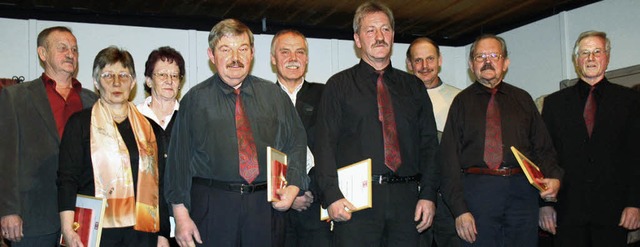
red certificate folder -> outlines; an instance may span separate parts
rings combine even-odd
[[[74,213],[74,218],[73,229],[77,232],[80,237],[81,241],[85,247],[98,247],[100,243],[101,232],[102,228],[102,219],[104,215],[104,211],[106,204],[105,199],[82,195],[78,195],[76,201],[76,207]],[[60,246],[67,246],[62,236],[60,241]]]
[[[515,148],[516,147],[511,146],[511,149],[518,162],[520,166],[524,172],[530,184],[539,190],[543,191],[547,189],[545,185],[536,181],[537,178],[543,179],[544,177],[543,173],[540,170],[538,166],[537,166],[524,155]]]
[[[276,193],[278,189],[284,188],[287,184],[286,178],[287,168],[287,155],[271,147],[267,147],[267,202],[280,201],[280,196]]]

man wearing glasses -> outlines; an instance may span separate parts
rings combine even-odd
[[[12,242],[11,246],[55,246],[60,236],[60,223],[57,204],[56,174],[58,167],[59,146],[66,122],[73,113],[92,106],[98,96],[86,89],[74,78],[78,63],[78,48],[76,39],[69,28],[58,26],[45,29],[37,36],[37,53],[45,72],[38,79],[3,89],[0,98],[0,111],[3,115],[0,119],[0,183],[1,196],[0,201],[1,232],[4,238]]]
[[[609,40],[604,32],[588,31],[580,34],[574,46],[573,60],[579,79],[576,85],[567,88],[546,97],[542,115],[558,153],[559,163],[566,172],[563,182],[563,189],[558,195],[558,202],[554,205],[541,208],[540,215],[540,227],[557,235],[555,240],[556,246],[626,246],[627,232],[640,227],[640,155],[637,148],[640,137],[640,95],[632,90],[609,82],[605,76],[611,48]],[[558,215],[556,229],[556,210]]]
[[[530,185],[509,148],[513,145],[540,167],[546,178],[539,181],[548,188],[539,194],[543,198],[554,199],[559,188],[563,170],[557,166],[556,155],[549,135],[530,95],[526,92],[502,81],[510,63],[505,42],[502,38],[494,35],[482,35],[472,44],[469,56],[469,66],[478,80],[457,95],[450,108],[441,143],[442,180],[441,189],[446,204],[450,206],[455,219],[456,231],[462,239],[462,246],[537,246],[538,199],[538,191]]]

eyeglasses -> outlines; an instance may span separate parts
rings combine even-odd
[[[476,62],[482,62],[486,59],[493,61],[498,61],[502,56],[501,54],[497,53],[489,53],[487,54],[483,53],[481,54],[477,54],[473,57]]]
[[[595,57],[600,57],[608,51],[604,50],[598,48],[592,51],[586,50],[582,50],[578,52],[578,56],[581,58],[587,58],[591,56],[592,55]]]
[[[131,81],[132,79],[132,75],[128,73],[124,72],[118,73],[118,74],[110,72],[106,72],[100,75],[103,81],[110,83],[114,82],[115,78],[117,77],[119,81],[127,81],[127,80]]]
[[[163,72],[159,72],[161,73],[153,73],[152,75],[162,80],[166,80],[170,78],[172,82],[173,81],[180,81],[182,78],[183,77],[179,74],[171,74]]]

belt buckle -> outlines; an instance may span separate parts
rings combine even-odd
[[[511,176],[512,169],[505,167],[503,167],[498,170],[502,170],[501,175],[502,176],[504,177]]]
[[[378,184],[382,184],[383,180],[383,175],[380,175],[378,181],[379,179]]]
[[[241,184],[240,187],[240,193],[241,195],[245,194],[249,194],[253,192],[254,192],[255,186],[256,185],[248,184]]]

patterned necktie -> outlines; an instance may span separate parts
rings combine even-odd
[[[486,117],[486,127],[485,138],[484,155],[483,159],[490,169],[497,169],[499,168],[503,158],[502,138],[501,121],[500,112],[497,103],[495,99],[495,95],[497,92],[497,88],[491,88],[491,97],[488,104],[487,108]]]
[[[236,98],[235,115],[237,138],[238,144],[239,166],[239,173],[250,185],[259,174],[259,167],[258,165],[256,148],[249,121],[245,113],[241,99],[240,90],[235,88],[234,92],[237,96]]]
[[[394,112],[389,92],[383,81],[383,75],[384,71],[376,71],[379,75],[377,82],[377,98],[379,118],[382,124],[384,147],[385,165],[395,172],[396,172],[402,162],[400,153]]]
[[[585,106],[583,114],[589,137],[591,137],[594,125],[596,109],[597,107],[593,94],[594,89],[593,85],[590,89],[588,97]]]

